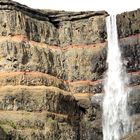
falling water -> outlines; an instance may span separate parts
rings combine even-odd
[[[128,82],[127,74],[126,73],[122,63],[121,57],[121,53],[119,48],[116,21],[116,16],[112,15],[114,16],[111,16],[107,17],[106,22],[107,27],[108,43],[108,54],[107,58],[108,68],[106,75],[105,83],[104,87],[105,93],[103,104],[103,139],[106,140],[119,140],[130,131],[130,121],[127,109],[127,98],[129,91],[129,90],[126,86]]]

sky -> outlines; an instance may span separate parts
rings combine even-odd
[[[139,8],[140,8],[140,0],[13,0],[26,5],[33,8],[42,9],[52,9],[57,10],[74,11],[83,11],[92,10],[90,11],[104,10],[108,11],[109,14],[118,14],[126,11],[130,11],[135,10]]]

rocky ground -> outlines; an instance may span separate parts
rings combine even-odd
[[[10,0],[1,0],[0,5],[0,88],[0,140],[102,140],[102,127],[101,122],[102,118],[102,101],[104,92],[103,89],[103,80],[105,72],[107,68],[106,61],[107,50],[105,17],[109,14],[104,11],[70,12],[46,10],[36,10],[12,1]],[[122,52],[124,66],[125,66],[130,78],[130,85],[133,89],[129,98],[129,103],[132,119],[134,123],[134,133],[130,134],[123,139],[128,140],[139,140],[140,118],[140,44],[140,8],[138,10],[117,15],[117,21],[120,45]]]

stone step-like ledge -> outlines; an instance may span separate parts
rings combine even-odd
[[[36,86],[53,86],[59,88],[63,90],[69,91],[68,84],[68,83],[51,75],[40,72],[28,71],[19,71],[15,72],[11,71],[12,72],[0,72],[0,86],[5,86],[10,85],[14,86],[19,85]]]
[[[75,45],[77,44],[68,45],[64,47],[49,45],[46,44],[42,42],[36,42],[28,39],[26,36],[22,35],[16,35],[12,36],[0,36],[0,43],[8,41],[6,42],[12,42],[25,43],[31,45],[29,46],[34,46],[46,48],[57,50],[61,50],[63,51],[75,48],[96,48],[94,49],[98,48],[102,48],[107,46],[107,42],[99,42],[87,45],[79,44]],[[140,44],[140,34],[134,34],[136,35],[132,35],[124,38],[125,37],[119,39],[121,40],[119,41],[120,45],[121,46],[131,45]]]

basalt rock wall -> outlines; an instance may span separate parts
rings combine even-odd
[[[33,9],[15,2],[7,0],[1,0],[0,3],[0,87],[0,139],[3,140],[65,140],[102,140],[101,115],[101,104],[103,89],[103,79],[107,66],[106,62],[107,48],[107,39],[105,19],[108,15],[108,13],[104,11],[71,12]],[[137,94],[139,90],[140,78],[139,74],[140,66],[140,9],[131,12],[127,12],[117,15],[117,21],[119,41],[122,52],[123,63],[130,77],[130,85],[137,89]],[[139,114],[139,102],[137,101],[138,93],[136,97],[132,97],[131,107],[137,110],[135,114]],[[95,98],[93,102],[91,100]]]

